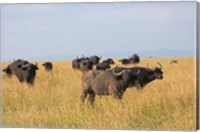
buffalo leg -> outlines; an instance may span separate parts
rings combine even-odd
[[[89,100],[91,105],[93,106],[95,98],[95,93],[94,92],[90,92],[89,95],[89,99],[87,100]]]
[[[88,90],[86,89],[84,89],[81,95],[81,102],[84,103],[86,96],[87,98]]]

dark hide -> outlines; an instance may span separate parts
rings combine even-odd
[[[132,63],[133,64],[141,62],[140,61],[140,59],[138,55],[136,54],[132,55],[129,59],[131,64]]]
[[[51,71],[53,68],[53,64],[50,62],[46,62],[42,64],[44,67],[46,71]]]

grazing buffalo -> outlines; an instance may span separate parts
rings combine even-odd
[[[53,68],[53,64],[50,62],[46,62],[42,64],[44,67],[46,71],[51,71]]]
[[[115,64],[113,60],[114,59],[109,58],[105,60],[104,59],[103,64],[105,62],[109,64]]]
[[[32,84],[34,83],[34,79],[36,74],[36,70],[38,70],[37,63],[36,65],[31,63],[28,63],[24,65],[23,64],[19,64],[17,69],[16,70],[15,74],[16,76],[20,82],[27,82],[28,84]]]
[[[130,63],[135,64],[135,63],[139,63],[140,61],[140,59],[138,55],[136,54],[132,55],[130,58],[129,56]]]
[[[81,61],[80,64],[80,69],[82,72],[86,72],[90,70],[92,70],[93,66],[93,63],[89,60],[83,60],[85,61]]]
[[[139,89],[143,88],[144,86],[153,81],[157,79],[161,79],[159,80],[163,79],[163,75],[162,66],[161,64],[157,62],[159,66],[160,67],[149,68],[148,66],[147,68],[141,67],[124,68],[119,68],[119,67],[114,70],[118,72],[119,72],[125,69],[131,70],[132,74],[133,74],[137,71],[139,70],[140,72],[130,84],[130,86],[134,86],[138,88]]]
[[[92,56],[90,57],[89,58],[89,59],[94,65],[99,63],[100,59],[102,58],[97,56]]]
[[[125,58],[118,61],[125,65],[128,64],[130,64],[130,60]]]
[[[97,64],[96,66],[96,70],[105,70],[111,68],[109,62],[105,61],[102,62]]]
[[[93,105],[95,97],[95,95],[110,95],[114,98],[118,99],[122,99],[123,95],[127,88],[134,79],[135,81],[135,76],[137,73],[137,72],[133,75],[131,70],[127,69],[125,71],[125,69],[120,72],[115,72],[115,69],[111,69],[113,70],[104,71],[98,70],[90,71],[84,74],[82,80],[82,86],[83,90],[81,96],[81,101],[84,102],[84,101],[88,94],[89,94],[89,100],[91,104],[92,105]]]
[[[177,64],[179,62],[177,60],[173,60],[169,63],[173,64]]]

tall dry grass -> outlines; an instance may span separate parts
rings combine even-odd
[[[150,129],[165,130],[195,130],[196,122],[196,104],[195,97],[196,83],[194,63],[195,63],[195,59],[191,57],[178,57],[178,64],[170,64],[170,61],[174,58],[150,58],[142,59],[140,64],[137,66],[146,66],[148,62],[150,67],[157,66],[156,62],[159,61],[163,66],[164,76],[163,80],[156,80],[146,86],[142,90],[138,90],[135,88],[128,88],[121,101],[115,100],[110,96],[96,97],[94,109],[91,107],[87,101],[83,106],[80,102],[81,88],[81,82],[82,72],[72,70],[70,61],[53,61],[54,67],[53,72],[46,72],[41,65],[43,63],[39,61],[39,70],[37,73],[34,86],[19,83],[15,76],[9,78],[3,72],[2,77],[2,106],[3,104],[2,119],[3,127],[28,127],[63,128],[102,128],[125,129],[141,129],[146,130]],[[2,63],[2,67],[6,67],[7,63]]]

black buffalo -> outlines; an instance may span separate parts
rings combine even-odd
[[[46,62],[42,64],[44,67],[46,71],[51,71],[53,68],[53,64],[50,62]]]
[[[139,63],[140,62],[140,58],[137,54],[133,54],[130,58],[129,56],[130,63],[135,64],[135,63]]]
[[[115,64],[114,60],[110,58],[107,59],[102,62],[104,63],[105,62],[109,64]]]
[[[138,88],[139,89],[143,88],[144,86],[153,81],[157,79],[161,80],[162,78],[163,80],[163,76],[162,65],[159,63],[158,62],[159,67],[149,68],[148,66],[147,68],[143,67],[139,67],[125,68],[119,68],[121,67],[116,68],[116,71],[119,72],[125,69],[131,70],[131,71],[133,75],[136,71],[140,71],[140,72],[130,84],[130,86],[134,86]]]
[[[75,69],[80,69],[80,67],[81,59],[77,57],[76,59],[72,60],[72,68]]]
[[[111,68],[109,62],[105,61],[102,62],[97,64],[96,66],[96,70],[103,70],[110,69]]]
[[[18,59],[18,60],[13,62],[10,64],[4,69],[2,70],[7,73],[10,77],[10,75],[15,75],[21,83],[22,82],[26,82],[30,84],[33,84],[36,73],[36,70],[38,70],[37,64],[35,65],[25,60]]]
[[[125,58],[118,61],[125,65],[128,64],[130,64],[130,60]]]
[[[94,65],[99,63],[99,62],[101,58],[102,57],[94,56],[90,56],[89,59]]]
[[[127,69],[120,72],[115,72],[115,68],[111,70],[106,71],[98,70],[90,71],[84,74],[82,80],[82,86],[83,90],[81,96],[81,101],[84,102],[84,101],[88,94],[89,94],[89,100],[91,104],[92,105],[93,105],[95,97],[95,95],[110,95],[114,98],[118,99],[122,99],[124,93],[131,82],[135,79],[135,75],[132,74],[131,70]],[[137,74],[137,73],[138,72],[134,73]]]

